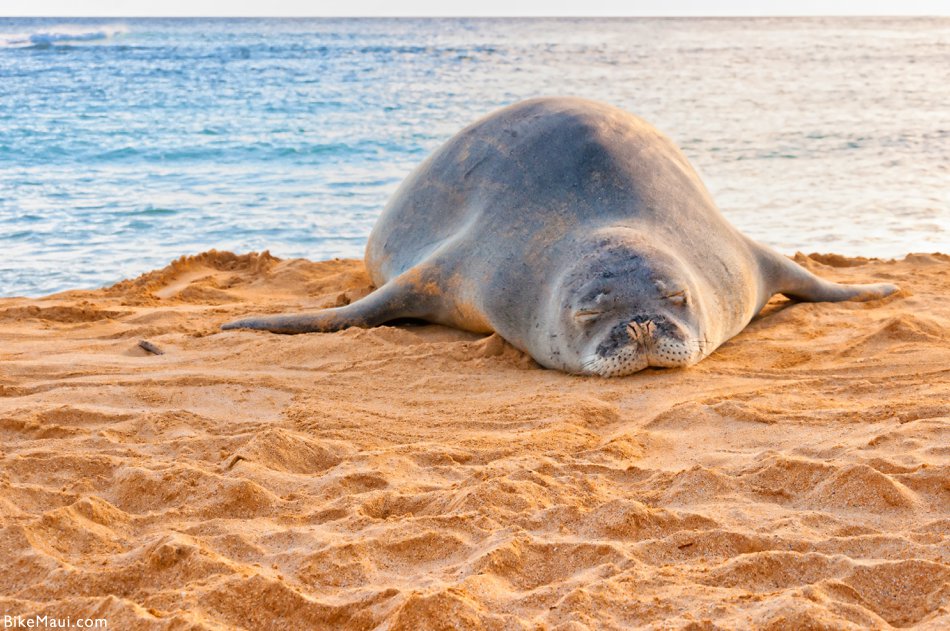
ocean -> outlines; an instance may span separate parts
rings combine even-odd
[[[644,117],[676,141],[699,171],[725,215],[745,233],[784,252],[835,252],[847,255],[899,257],[909,252],[950,251],[950,19],[892,18],[694,19],[0,19],[0,276],[0,297],[104,286],[203,250],[267,250],[279,257],[360,257],[376,217],[403,177],[443,141],[478,117],[518,100],[543,95],[575,95],[609,102]]]

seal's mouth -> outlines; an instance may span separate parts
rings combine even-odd
[[[615,377],[629,375],[649,367],[685,367],[695,364],[705,356],[708,344],[703,339],[682,337],[669,322],[662,318],[637,317],[627,323],[615,327],[598,345],[595,351],[586,357],[582,363],[582,373],[607,377]]]

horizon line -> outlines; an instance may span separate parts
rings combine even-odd
[[[760,18],[765,19],[814,18],[950,18],[950,14],[911,13],[895,14],[855,13],[827,14],[823,13],[795,14],[715,14],[684,13],[680,14],[582,14],[464,15],[445,14],[441,15],[417,15],[413,14],[375,15],[362,14],[344,15],[329,14],[225,15],[208,14],[192,15],[137,14],[26,14],[0,15],[0,19],[59,19],[125,19],[129,18],[142,19],[449,19],[536,19],[639,18],[696,18],[700,19],[721,18]]]

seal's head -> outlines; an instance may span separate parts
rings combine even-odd
[[[556,330],[548,332],[548,342],[564,368],[570,372],[608,377],[628,375],[648,367],[683,367],[695,364],[712,351],[706,336],[707,324],[695,279],[683,262],[662,248],[637,241],[600,237],[588,254],[571,266],[552,289],[550,306],[558,312]]]

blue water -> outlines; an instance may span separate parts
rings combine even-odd
[[[372,223],[401,179],[436,146],[477,117],[522,98],[560,93],[609,101],[645,117],[679,143],[701,173],[726,215],[747,234],[789,253],[799,250],[888,257],[915,251],[950,251],[950,19],[822,19],[304,20],[152,20],[0,19],[0,249],[0,295],[38,295],[69,288],[101,286],[158,267],[178,256],[212,248],[242,251],[268,249],[277,256],[360,257]]]

